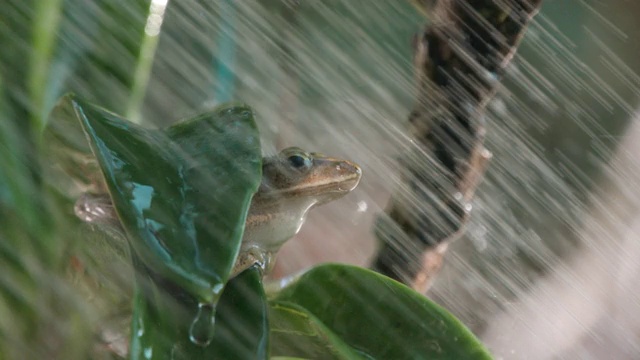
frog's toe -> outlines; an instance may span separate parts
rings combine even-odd
[[[250,247],[242,249],[239,255],[233,270],[232,277],[234,277],[243,271],[257,265],[263,276],[272,268],[272,253],[256,246],[250,246]]]
[[[102,223],[115,221],[117,218],[113,206],[109,197],[105,195],[84,194],[75,202],[74,209],[75,215],[84,222],[95,222]]]

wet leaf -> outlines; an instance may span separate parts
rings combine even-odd
[[[86,171],[76,167],[77,179],[80,183],[96,182],[95,169],[87,159],[87,145],[76,136],[80,126],[83,131],[101,172],[121,222],[127,233],[131,247],[147,268],[158,275],[180,285],[200,302],[215,303],[228,279],[239,249],[245,220],[252,195],[256,191],[261,179],[261,152],[258,134],[251,109],[242,105],[224,106],[161,130],[145,129],[103,109],[83,101],[75,96],[69,95],[64,97],[54,111],[49,128],[52,133],[44,137],[56,140],[54,148],[63,149],[61,162],[66,168],[78,162],[85,164]],[[65,157],[66,148],[72,155]]]
[[[218,305],[214,338],[210,346],[215,350],[215,359],[253,359],[260,360],[268,358],[269,340],[269,330],[270,320],[268,316],[268,305],[262,283],[262,275],[256,266],[243,272],[228,283]]]
[[[289,302],[303,308],[320,321],[337,337],[354,349],[376,359],[491,359],[490,355],[481,343],[456,319],[444,309],[404,285],[366,269],[344,265],[329,264],[319,266],[309,271],[279,293],[271,304],[272,310],[283,302]],[[302,330],[310,325],[304,323],[298,327]]]
[[[296,304],[282,301],[275,301],[270,303],[269,315],[271,336],[271,355],[278,356],[295,357],[317,359],[352,359],[361,357],[350,348],[324,324],[310,312]]]
[[[218,304],[218,314],[215,320],[215,330],[213,339],[209,345],[205,347],[196,345],[189,341],[189,326],[195,315],[194,307],[182,302],[177,301],[152,284],[145,289],[150,292],[142,296],[138,292],[135,298],[132,325],[132,339],[130,349],[130,359],[268,359],[269,325],[267,315],[267,301],[263,290],[260,271],[254,267],[243,272],[229,282]]]

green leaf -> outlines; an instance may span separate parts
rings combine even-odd
[[[67,95],[61,98],[50,114],[43,136],[43,148],[42,155],[44,159],[42,168],[47,184],[65,196],[76,198],[85,192],[100,192],[105,191],[104,177],[90,146],[74,107],[74,95]]]
[[[492,359],[488,352],[469,330],[447,311],[411,289],[395,281],[366,269],[344,265],[329,264],[317,267],[304,274],[295,282],[281,290],[275,298],[272,307],[284,301],[297,304],[312,314],[345,343],[374,359]],[[304,329],[304,324],[299,328]]]
[[[261,152],[258,132],[251,109],[243,105],[232,105],[220,107],[162,130],[145,129],[103,109],[83,101],[69,94],[57,106],[50,121],[53,135],[45,135],[81,155],[88,153],[85,145],[75,136],[66,136],[63,130],[73,123],[70,116],[79,122],[102,173],[120,220],[128,235],[130,244],[135,253],[152,272],[181,286],[198,301],[215,305],[228,279],[238,253],[250,200],[261,180]],[[77,134],[77,125],[72,125],[68,132]],[[84,178],[80,175],[81,181],[92,181],[91,176]]]
[[[65,40],[59,46],[56,59],[61,67],[68,67],[69,73],[63,88],[79,93],[84,97],[120,114],[125,114],[129,121],[139,122],[143,101],[151,75],[151,69],[156,57],[155,52],[160,28],[168,1],[136,0],[94,0],[89,7],[81,0],[65,0],[65,12],[60,37]]]
[[[35,2],[35,16],[33,20],[33,50],[31,58],[28,85],[31,97],[32,105],[35,109],[32,120],[32,128],[38,133],[42,130],[47,110],[45,104],[47,91],[49,87],[46,85],[50,76],[51,66],[50,66],[56,46],[58,32],[62,15],[63,0],[42,0]]]
[[[254,267],[243,272],[229,282],[219,302],[213,339],[209,345],[205,347],[196,345],[189,340],[189,328],[196,315],[195,307],[170,297],[152,284],[146,288],[148,292],[142,296],[141,292],[136,293],[132,323],[132,338],[130,348],[130,359],[255,359],[260,360],[268,358],[269,325],[267,315],[267,302],[262,285],[260,270]]]
[[[256,267],[252,267],[229,281],[218,305],[214,338],[210,346],[216,349],[214,359],[253,359],[260,360],[268,358],[269,342],[269,329],[270,321],[268,317],[268,305],[262,282],[262,276],[260,270]]]
[[[363,358],[345,344],[318,319],[305,309],[293,303],[278,301],[272,301],[270,305],[269,315],[270,319],[271,345],[271,356],[298,357],[316,359],[346,359]]]

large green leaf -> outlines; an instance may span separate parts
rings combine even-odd
[[[268,317],[268,305],[262,282],[262,273],[257,267],[253,267],[230,280],[220,300],[218,307],[214,337],[210,346],[216,351],[213,359],[249,359],[262,360],[268,358],[269,342],[269,331],[270,321]]]
[[[282,302],[294,303],[303,308],[320,321],[343,342],[362,353],[376,359],[491,359],[489,353],[473,334],[448,312],[413,290],[395,281],[366,269],[344,265],[327,264],[317,267],[304,274],[294,282],[280,291],[271,304],[272,312],[280,306]],[[310,325],[303,324],[299,326],[302,331]],[[280,355],[302,356],[300,354],[275,354]]]
[[[135,298],[132,325],[132,338],[130,346],[130,359],[253,359],[260,360],[268,358],[269,326],[267,316],[267,302],[262,285],[260,270],[254,267],[247,270],[230,280],[219,302],[212,342],[207,346],[197,346],[189,340],[192,323],[197,316],[196,309],[186,303],[170,296],[152,283],[146,287],[148,292],[143,297],[139,291]]]
[[[307,310],[294,303],[273,300],[270,304],[269,316],[271,339],[271,356],[297,357],[315,359],[351,359],[362,358],[356,352],[347,345],[323,323]]]
[[[238,253],[250,200],[261,180],[261,152],[258,133],[251,109],[241,105],[225,106],[161,130],[145,129],[101,108],[85,102],[69,94],[55,108],[45,137],[52,140],[53,150],[62,148],[60,162],[68,167],[88,153],[87,145],[76,136],[79,126],[83,130],[92,153],[96,158],[121,222],[127,233],[130,244],[136,255],[152,272],[179,285],[200,302],[215,305],[227,281]],[[95,180],[91,166],[84,164],[88,172],[76,169],[80,182]],[[75,155],[65,157],[66,150]]]

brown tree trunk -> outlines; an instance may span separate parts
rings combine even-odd
[[[430,17],[430,24],[414,38],[414,63],[417,86],[416,104],[409,116],[409,124],[413,138],[412,150],[399,159],[402,170],[402,180],[383,216],[376,222],[376,235],[382,244],[373,265],[377,271],[403,282],[422,292],[426,291],[440,268],[448,245],[462,233],[471,209],[471,201],[491,153],[484,148],[485,108],[492,97],[507,66],[510,62],[529,23],[538,10],[542,0],[414,0],[419,9]]]

